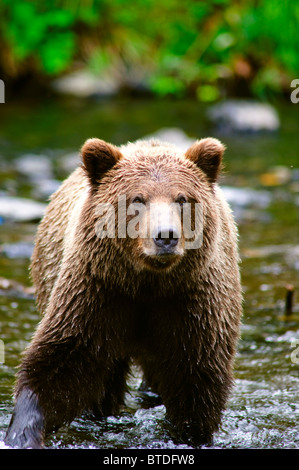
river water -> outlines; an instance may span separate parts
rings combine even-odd
[[[215,436],[212,448],[299,448],[299,294],[299,247],[298,232],[299,182],[299,105],[278,105],[282,127],[276,134],[218,134],[205,117],[205,109],[195,102],[136,100],[82,101],[69,99],[65,100],[17,103],[2,105],[0,119],[0,195],[4,204],[8,198],[22,197],[43,203],[75,164],[76,153],[86,138],[96,136],[118,144],[148,135],[166,127],[179,128],[192,138],[214,135],[227,145],[224,174],[221,184],[232,207],[239,226],[242,282],[244,293],[244,311],[242,328],[235,368],[235,385],[219,432]],[[21,353],[28,343],[39,320],[28,273],[28,267],[38,220],[26,216],[26,210],[20,215],[15,205],[10,218],[0,217],[0,448],[4,447],[3,440],[13,407],[12,392],[15,374]],[[139,371],[134,369],[130,378],[130,393],[121,414],[95,423],[81,417],[46,440],[46,447],[53,448],[150,448],[161,449],[188,448],[174,443],[165,424],[165,409],[151,393],[141,395],[138,390],[141,379]],[[288,285],[294,286],[292,316],[285,317],[285,302]]]

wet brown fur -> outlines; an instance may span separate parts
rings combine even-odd
[[[238,264],[237,233],[231,212],[216,183],[224,148],[217,139],[204,139],[195,143],[184,155],[170,144],[140,141],[118,148],[97,139],[90,139],[82,148],[83,165],[70,176],[53,196],[45,216],[39,227],[31,266],[32,276],[36,289],[38,307],[43,316],[32,341],[25,353],[16,384],[16,401],[22,390],[30,389],[37,396],[44,423],[43,435],[72,420],[85,410],[100,416],[118,413],[126,391],[126,379],[131,359],[142,367],[147,382],[161,397],[166,407],[167,415],[183,440],[197,444],[209,442],[219,426],[233,382],[233,364],[239,332],[241,309],[241,293]],[[203,244],[198,250],[187,250],[178,261],[165,270],[155,270],[146,265],[142,253],[142,241],[137,239],[98,239],[94,229],[97,222],[96,207],[100,202],[110,202],[115,205],[119,194],[126,194],[128,199],[140,193],[150,198],[173,198],[179,193],[187,194],[189,198],[203,204],[204,212]]]

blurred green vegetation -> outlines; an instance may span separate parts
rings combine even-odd
[[[182,96],[190,93],[202,101],[213,101],[224,95],[252,95],[262,98],[270,98],[290,91],[290,81],[299,74],[299,50],[298,46],[299,2],[292,0],[183,0],[60,0],[0,0],[0,77],[16,80],[28,75],[45,80],[85,66],[99,76],[106,72],[117,77],[124,88],[140,83],[155,94]]]

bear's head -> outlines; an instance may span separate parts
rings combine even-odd
[[[95,228],[98,238],[106,238],[116,244],[119,250],[129,252],[133,264],[140,269],[148,269],[156,271],[168,271],[179,263],[189,252],[201,250],[203,244],[206,254],[208,246],[217,230],[217,204],[214,197],[214,187],[220,171],[224,145],[215,138],[208,138],[197,141],[184,153],[172,145],[154,140],[148,141],[138,141],[119,148],[95,137],[86,141],[82,148],[83,167],[90,183],[90,191],[94,204],[94,210],[97,217]]]

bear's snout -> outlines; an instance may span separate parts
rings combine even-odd
[[[181,215],[180,210],[177,206],[166,202],[155,202],[150,205],[147,215],[146,225],[148,228],[148,234],[143,240],[143,252],[148,258],[149,265],[156,264],[160,267],[166,267],[173,266],[184,253],[184,243],[183,239]]]
[[[159,253],[164,254],[172,253],[174,248],[175,248],[178,243],[180,237],[178,232],[176,228],[174,227],[160,227],[156,234],[153,238],[154,242],[159,249]]]

